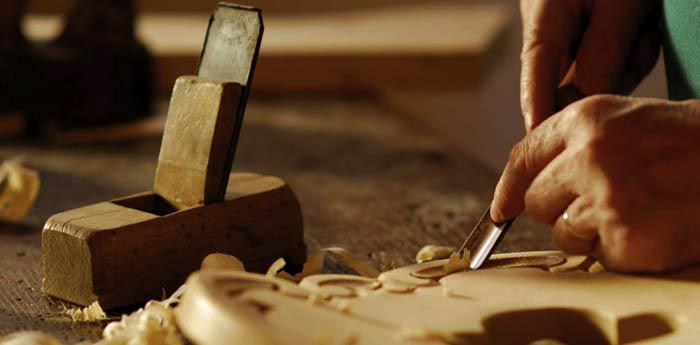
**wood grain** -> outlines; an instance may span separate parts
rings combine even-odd
[[[292,190],[279,178],[239,172],[231,177],[226,200],[207,205],[197,206],[182,210],[168,209],[158,204],[163,202],[157,194],[145,193],[79,208],[57,214],[48,219],[42,233],[44,278],[42,289],[45,293],[82,305],[88,305],[97,300],[104,310],[140,303],[161,296],[163,289],[171,291],[181,285],[188,274],[197,269],[206,255],[216,252],[234,254],[252,271],[263,272],[277,257],[285,257],[298,265],[303,263],[306,253],[303,237],[303,225],[300,206]]]
[[[179,77],[173,89],[168,115],[164,131],[153,190],[178,209],[213,203],[219,199],[222,185],[224,186],[228,177],[227,161],[233,133],[237,122],[235,117],[243,115],[239,111],[243,88],[239,84],[200,80],[196,76]]]
[[[589,271],[594,262],[585,257],[549,251],[512,253],[495,255],[484,269],[447,273],[444,268],[448,259],[400,267],[370,278],[355,275],[321,274],[307,276],[297,284],[274,277],[224,269],[200,271],[188,277],[188,288],[175,311],[181,331],[197,344],[212,345],[243,342],[253,345],[281,343],[316,344],[321,338],[327,343],[444,345],[451,344],[499,345],[546,344],[594,345],[632,344],[692,344],[700,335],[700,329],[692,325],[700,321],[700,265],[669,274],[661,275],[635,275]]]

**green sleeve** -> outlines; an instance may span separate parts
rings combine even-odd
[[[663,35],[663,47],[668,84],[669,98],[675,100],[680,100],[694,98],[700,98],[700,0],[663,0],[663,9],[662,27]]]

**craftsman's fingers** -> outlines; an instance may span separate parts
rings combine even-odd
[[[584,179],[579,175],[581,170],[576,168],[575,158],[570,151],[564,151],[548,164],[537,176],[531,184],[525,195],[525,210],[533,219],[542,223],[553,225],[575,198],[578,197],[577,187],[578,182]]]
[[[645,24],[651,13],[659,8],[659,1],[619,0],[613,2],[603,1],[595,3],[589,23],[579,47],[576,59],[577,66],[576,83],[579,89],[586,95],[606,93],[616,93],[621,86],[624,73],[627,69],[635,42],[642,32]]]
[[[521,56],[521,79],[520,83],[521,95],[521,104],[526,130],[530,131],[555,112],[556,102],[556,92],[561,80],[562,74],[569,66],[563,66],[572,60],[568,57],[571,45],[580,32],[582,9],[575,5],[578,1],[560,0],[533,1],[525,0],[520,2],[523,24],[523,46]]]
[[[565,127],[561,120],[563,116],[552,116],[531,132],[512,149],[508,162],[497,185],[491,207],[491,217],[495,222],[500,223],[513,218],[524,209],[524,197],[531,183],[540,172],[551,161],[566,148],[566,135]]]
[[[585,195],[576,198],[556,220],[552,228],[552,240],[559,248],[566,252],[576,254],[589,254],[593,252],[598,238],[598,225],[592,211],[592,201]]]

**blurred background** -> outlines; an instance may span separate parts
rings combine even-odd
[[[518,96],[520,21],[516,1],[338,0],[303,0],[299,1],[260,0],[241,2],[263,8],[266,31],[253,89],[253,97],[302,94],[370,95],[410,118],[433,130],[460,150],[469,153],[496,170],[500,169],[511,146],[523,133],[520,117]],[[194,74],[209,15],[217,1],[157,0],[140,0],[135,2],[103,1],[106,7],[133,6],[136,12],[122,17],[134,16],[134,37],[145,45],[152,58],[152,68],[125,68],[117,64],[122,74],[150,73],[153,107],[124,107],[121,114],[110,115],[107,124],[139,118],[133,112],[143,111],[157,115],[165,112],[169,92],[177,75]],[[22,20],[23,33],[35,42],[56,39],[79,6],[77,0],[29,1],[27,13]],[[661,63],[636,93],[646,96],[665,97],[665,89]],[[144,102],[138,99],[145,91],[136,90],[101,103],[109,108],[119,97]],[[18,120],[6,117],[3,132],[13,132],[22,126]],[[100,40],[109,41],[112,30],[92,30]],[[157,131],[157,124],[151,123],[133,132]],[[146,80],[137,76],[134,83],[144,84]],[[90,114],[100,111],[99,105],[94,105]],[[101,124],[84,121],[87,127]],[[125,64],[137,65],[141,62],[132,61]],[[59,127],[86,127],[80,125]]]

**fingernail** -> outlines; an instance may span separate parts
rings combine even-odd
[[[496,204],[495,199],[493,200],[491,204],[490,209],[490,216],[493,222],[498,224],[501,223],[505,222],[505,218],[500,211],[500,209],[495,206]]]

